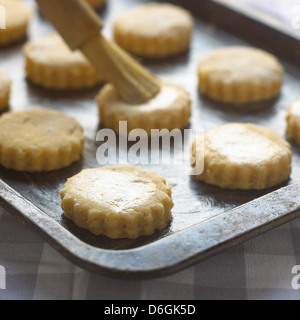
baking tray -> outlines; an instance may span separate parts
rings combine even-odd
[[[164,231],[134,240],[113,240],[100,236],[95,236],[84,230],[78,228],[63,216],[59,193],[67,178],[76,174],[85,168],[99,167],[96,158],[96,152],[99,145],[96,141],[96,134],[100,127],[97,109],[94,99],[101,87],[77,92],[61,92],[42,90],[25,79],[22,43],[0,51],[0,68],[10,73],[14,81],[10,109],[14,111],[32,108],[53,108],[64,112],[76,118],[85,128],[86,142],[84,154],[81,160],[65,169],[53,172],[32,174],[15,172],[0,167],[0,205],[18,217],[20,221],[32,228],[44,239],[71,261],[85,269],[108,276],[124,279],[142,279],[162,277],[176,272],[223,250],[243,242],[300,216],[299,180],[300,176],[300,148],[293,143],[293,171],[290,181],[273,189],[261,191],[232,191],[210,186],[180,172],[177,166],[146,166],[166,177],[168,184],[173,185],[173,198],[175,205],[173,211],[173,220]],[[197,65],[202,56],[217,47],[231,45],[254,45],[216,27],[201,18],[210,2],[209,1],[173,1],[191,10],[195,16],[196,28],[190,51],[177,57],[161,61],[149,60],[140,61],[152,71],[164,79],[183,85],[191,93],[193,101],[193,115],[190,126],[193,129],[209,130],[219,125],[231,122],[249,122],[265,126],[285,136],[285,115],[287,107],[300,95],[300,75],[298,66],[286,60],[282,60],[286,73],[284,86],[280,97],[274,100],[237,109],[230,106],[217,104],[201,96],[197,89]],[[99,12],[106,24],[105,35],[111,36],[111,22],[122,12],[145,1],[130,0],[126,1],[109,0],[106,8]],[[52,32],[52,28],[37,11],[30,29],[29,38],[37,38]]]
[[[297,29],[299,21],[299,5],[288,0],[285,4],[287,12],[290,12],[290,17],[286,14],[276,13],[276,8],[267,10],[268,4],[263,5],[264,10],[252,1],[226,0],[202,0],[201,7],[197,14],[202,20],[210,22],[224,30],[228,31],[233,34],[257,45],[258,46],[270,51],[277,55],[285,58],[289,61],[299,65],[300,55],[300,33]],[[198,0],[190,0],[189,1],[195,2]],[[178,0],[177,3],[181,2]]]

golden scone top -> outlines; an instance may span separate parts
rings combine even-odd
[[[126,50],[132,53],[143,56],[153,58],[161,58],[171,56],[187,50],[190,44],[192,34],[194,26],[193,18],[189,12],[182,8],[171,4],[163,3],[148,3],[135,8],[126,12],[117,19],[114,24],[114,38],[117,43]]]
[[[69,165],[80,158],[83,149],[84,139],[83,129],[79,123],[74,119],[63,113],[55,110],[45,109],[34,109],[26,111],[14,112],[5,114],[0,117],[0,164],[9,169],[32,172],[37,171],[49,171],[59,169]]]
[[[31,9],[24,1],[20,0],[0,0],[0,5],[5,7],[6,11],[6,28],[9,29],[19,27],[21,27],[28,22],[32,15],[32,11]]]
[[[252,124],[242,124],[234,123],[218,127],[204,134],[204,141],[202,137],[195,140],[192,147],[192,158],[199,157],[204,155],[204,170],[202,174],[198,175],[198,179],[222,188],[235,189],[264,189],[278,185],[283,182],[288,180],[291,173],[291,146],[277,133],[269,129]]]
[[[99,107],[100,121],[106,126],[113,129],[117,132],[119,132],[119,121],[127,121],[128,129],[130,131],[134,129],[142,129],[146,131],[149,136],[151,133],[151,129],[165,129],[172,130],[176,128],[182,128],[188,125],[191,114],[191,100],[190,95],[183,87],[163,82],[160,93],[146,103],[139,105],[130,105],[122,100],[113,86],[109,84],[102,89],[96,99]]]
[[[105,208],[112,211],[124,213],[134,212],[135,208],[139,207],[149,200],[156,190],[156,185],[148,177],[136,177],[136,175],[126,171],[123,173],[118,171],[108,170],[94,170],[90,169],[82,172],[81,174],[74,177],[73,182],[78,186],[77,190],[73,189],[74,194],[77,191],[76,199],[90,202],[93,206],[95,210]]]
[[[75,222],[77,226],[88,230],[97,235],[104,235],[113,239],[122,238],[127,238],[134,239],[141,236],[153,234],[157,230],[163,230],[172,217],[171,212],[173,205],[171,197],[171,187],[166,185],[165,179],[152,171],[145,170],[140,167],[125,165],[118,165],[92,169],[88,169],[84,170],[77,175],[69,179],[61,191],[62,205],[66,217]]]
[[[58,111],[47,109],[33,109],[31,110],[4,114],[0,119],[1,132],[0,133],[1,137],[4,134],[15,140],[23,140],[24,139],[36,146],[40,143],[51,145],[53,143],[63,143],[64,138],[71,139],[73,135],[81,136],[83,131],[81,126],[77,122],[76,120]],[[13,135],[20,129],[24,130],[21,135]]]
[[[24,47],[24,53],[27,58],[31,59],[37,63],[53,66],[53,65],[60,66],[77,66],[78,64],[91,65],[84,56],[83,54],[78,51],[73,52],[69,48],[58,34],[52,34],[43,38],[33,40],[27,43]]]
[[[254,48],[246,47],[232,46],[218,49],[214,51],[202,58],[198,66],[199,86],[201,92],[216,101],[239,104],[258,101],[271,98],[279,94],[283,79],[283,68],[276,57],[262,50]]]
[[[52,34],[42,38],[30,41],[25,45],[23,50],[26,61],[26,70],[28,78],[37,85],[50,89],[67,90],[82,89],[92,87],[100,83],[102,79],[82,53],[78,51],[71,51],[58,34]]]
[[[269,78],[276,78],[281,81],[283,69],[276,57],[262,50],[254,48],[233,46],[233,47],[221,48],[214,51],[202,59],[199,65],[199,72],[209,73],[212,78],[223,80],[224,72],[227,72],[226,82],[237,81],[255,80],[258,82],[265,79],[269,80]]]
[[[237,125],[229,125],[210,132],[206,136],[205,143],[209,149],[216,152],[220,158],[225,158],[232,163],[241,164],[262,164],[269,161],[273,158],[276,158],[282,151],[283,145],[271,140],[268,136],[262,135],[260,131],[253,130],[253,127],[249,125],[245,126]]]
[[[145,4],[126,12],[115,21],[115,27],[124,28],[124,32],[128,32],[137,33],[146,37],[169,37],[172,31],[172,35],[176,35],[176,32],[180,37],[180,33],[185,32],[187,28],[192,29],[193,27],[193,19],[190,13],[184,9],[171,4],[163,3],[162,4],[156,3],[148,3],[150,4]]]
[[[0,29],[0,45],[9,45],[16,42],[25,37],[30,19],[32,15],[32,11],[30,7],[23,1],[17,0],[0,0],[0,6],[3,6],[5,8],[6,24],[6,29]]]
[[[117,93],[113,86],[106,86],[106,95],[100,93],[99,98],[104,103],[110,104],[110,108],[115,109],[122,111],[126,110],[129,108],[131,108],[133,112],[137,110],[146,113],[150,111],[159,110],[163,110],[168,108],[175,103],[180,96],[184,90],[181,87],[165,83],[163,84],[160,92],[154,97],[145,103],[134,106],[120,99],[120,97]]]

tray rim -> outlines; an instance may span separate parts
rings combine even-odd
[[[289,27],[281,21],[267,14],[268,13],[261,12],[257,9],[253,8],[242,3],[234,2],[223,0],[211,0],[223,6],[239,13],[245,16],[254,20],[255,22],[263,24],[273,29],[277,32],[296,39],[300,41],[300,34],[296,31]]]
[[[198,3],[201,10],[197,13],[200,19],[234,35],[249,42],[277,55],[279,57],[299,67],[300,53],[300,33],[289,28],[282,23],[272,21],[271,16],[245,5],[221,0],[202,0]],[[267,21],[262,19],[262,17],[268,17]],[[237,23],[240,27],[236,28]],[[271,39],[276,39],[276,41],[269,40]],[[231,23],[235,20],[235,24]],[[229,20],[227,18],[229,14]]]
[[[300,181],[277,190],[243,205],[222,213],[208,220],[195,225],[185,230],[158,240],[150,244],[138,248],[118,251],[98,248],[86,244],[61,225],[0,179],[0,205],[34,231],[69,260],[82,268],[94,273],[123,280],[143,280],[160,278],[176,273],[218,253],[242,243],[279,226],[300,217],[300,199],[299,195]],[[230,229],[230,222],[236,230],[228,233],[225,231]],[[269,213],[256,212],[258,206]],[[225,223],[220,229],[220,221]],[[273,218],[268,220],[269,215]]]

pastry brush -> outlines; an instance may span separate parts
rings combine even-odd
[[[84,0],[36,0],[39,6],[40,10],[48,21],[53,25],[60,34],[71,50],[80,50],[106,81],[114,85],[116,89],[123,99],[131,104],[140,104],[147,101],[156,95],[160,90],[160,82],[156,77],[143,67],[132,57],[115,43],[105,38],[101,33],[103,27],[103,23],[94,10]]]

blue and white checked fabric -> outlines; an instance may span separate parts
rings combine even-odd
[[[6,268],[6,290],[0,290],[0,300],[113,300],[221,300],[225,299],[252,300],[300,300],[300,291],[292,288],[292,280],[296,275],[291,273],[294,265],[300,265],[300,219],[285,225],[192,267],[169,277],[148,281],[124,281],[107,278],[83,270],[67,260],[6,211],[0,208],[0,264]]]

